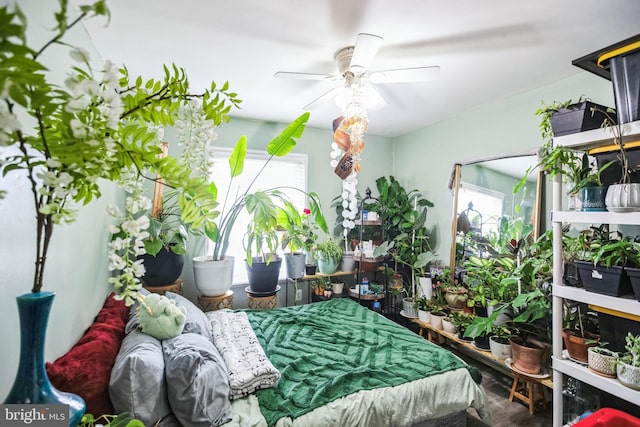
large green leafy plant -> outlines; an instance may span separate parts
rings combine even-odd
[[[127,203],[127,214],[122,215],[116,207],[110,207],[110,213],[121,218],[121,225],[111,231],[122,234],[111,243],[109,269],[121,272],[110,280],[130,304],[140,285],[138,279],[144,272],[134,257],[144,252],[144,240],[147,236],[148,217],[140,214],[150,207],[144,197],[141,179],[154,179],[158,174],[164,178],[166,185],[180,190],[180,204],[183,220],[195,228],[203,225],[217,216],[215,192],[201,177],[193,177],[187,164],[172,156],[160,157],[163,126],[174,125],[178,111],[187,104],[197,102],[206,118],[217,125],[227,120],[230,109],[241,102],[226,83],[219,88],[213,81],[207,90],[191,91],[185,71],[175,66],[164,67],[164,77],[157,80],[130,76],[126,67],[118,69],[107,60],[101,73],[90,68],[88,53],[80,47],[69,47],[71,56],[76,61],[63,85],[52,83],[46,64],[41,61],[42,53],[55,44],[66,45],[63,40],[68,30],[89,17],[110,15],[104,0],[80,7],[80,15],[72,21],[67,14],[67,1],[61,0],[51,39],[39,48],[34,48],[28,44],[26,18],[17,6],[11,10],[7,7],[0,8],[0,146],[4,146],[0,160],[1,174],[20,174],[26,178],[32,194],[36,218],[36,254],[32,292],[39,292],[43,285],[43,275],[53,231],[57,226],[75,220],[79,204],[86,204],[101,195],[100,186],[102,180],[117,182],[130,193]]]

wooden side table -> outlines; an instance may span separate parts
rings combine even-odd
[[[248,293],[247,295],[248,299],[248,308],[253,309],[272,309],[277,307],[277,293],[270,296],[255,296]]]
[[[546,402],[541,384],[534,379],[531,378],[517,372],[513,371],[514,380],[512,386],[509,398],[509,401],[513,402],[513,399],[516,398],[527,404],[530,414],[533,415],[535,410],[536,403],[541,402],[544,409],[546,409]]]
[[[145,286],[144,288],[150,292],[159,294],[163,295],[167,292],[172,292],[183,296],[183,282],[181,279],[177,279],[174,283],[168,285],[162,286]]]
[[[210,296],[198,295],[198,305],[201,310],[205,312],[210,311],[214,311],[222,309],[232,309],[233,299],[233,290],[228,290],[225,294],[217,296]]]

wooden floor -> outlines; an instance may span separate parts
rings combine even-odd
[[[510,402],[509,397],[513,379],[503,373],[488,367],[462,354],[457,354],[470,364],[478,368],[482,373],[482,385],[489,399],[493,420],[492,427],[547,427],[552,425],[551,395],[547,395],[547,409],[537,408],[534,415],[530,415],[528,407],[518,401]],[[469,410],[468,419],[468,427],[484,427],[487,426],[478,419],[475,410]],[[546,389],[545,393],[550,390]]]

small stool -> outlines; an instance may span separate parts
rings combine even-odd
[[[159,294],[163,295],[167,292],[171,292],[176,294],[183,295],[183,282],[181,279],[177,279],[174,283],[168,285],[160,286],[145,286],[144,288],[150,292]]]
[[[205,312],[210,311],[214,311],[222,309],[231,309],[233,302],[233,291],[228,289],[223,295],[215,296],[210,296],[198,295],[198,305],[201,310]]]
[[[513,399],[516,398],[528,405],[529,413],[533,416],[536,403],[541,402],[544,409],[546,409],[546,402],[541,384],[533,379],[514,371],[513,372],[514,379],[509,397],[509,401],[513,402]]]
[[[277,307],[277,293],[270,296],[254,296],[250,294],[247,294],[248,300],[248,308],[253,309],[272,309]]]

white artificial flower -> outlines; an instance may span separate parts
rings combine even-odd
[[[89,100],[84,97],[74,99],[70,99],[67,103],[64,108],[65,111],[71,113],[76,113],[84,110],[89,104]]]
[[[108,267],[109,271],[120,270],[121,270],[126,267],[126,263],[125,263],[124,259],[115,253],[113,253],[113,252],[109,254],[109,260]]]
[[[136,277],[140,277],[144,275],[146,271],[142,260],[138,260],[132,264],[131,268],[134,276]]]
[[[107,226],[107,230],[109,234],[116,234],[120,232],[120,228],[112,224],[111,224]]]
[[[86,137],[86,131],[81,121],[75,118],[70,121],[71,130],[74,137],[78,138],[82,138]]]
[[[52,158],[48,158],[46,161],[47,166],[52,169],[59,168],[63,165],[62,164],[58,159]]]
[[[106,210],[109,215],[113,217],[121,217],[122,215],[122,213],[118,207],[110,203],[108,203],[106,207]]]

